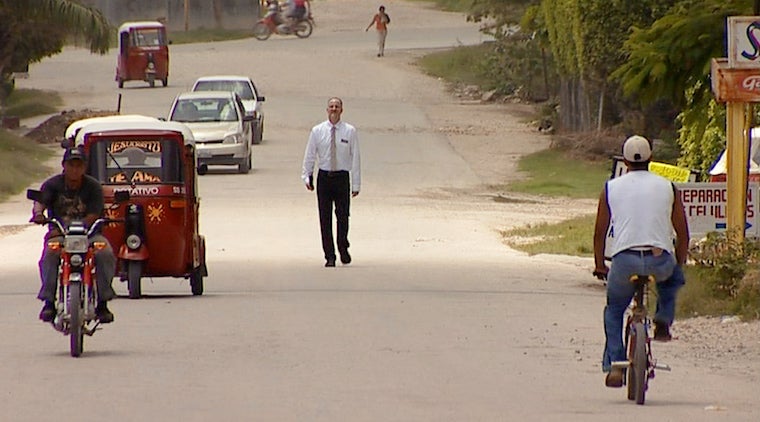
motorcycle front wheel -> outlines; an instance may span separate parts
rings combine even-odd
[[[81,282],[72,282],[69,286],[69,303],[70,319],[69,323],[70,337],[70,353],[72,357],[79,357],[83,350],[83,340],[84,336],[83,329],[83,320],[84,316],[82,312],[82,287]]]
[[[308,38],[312,34],[313,28],[312,23],[308,20],[302,20],[296,24],[295,35],[299,38]]]
[[[271,31],[269,27],[263,22],[257,22],[253,28],[253,34],[256,39],[262,41],[267,40],[271,35]]]

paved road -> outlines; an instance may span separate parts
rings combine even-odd
[[[660,420],[759,420],[757,381],[672,361],[678,372],[657,376],[645,408],[630,405],[622,392],[604,389],[600,371],[602,290],[589,287],[588,261],[553,257],[527,257],[503,247],[494,228],[542,211],[527,207],[507,209],[486,197],[445,194],[480,187],[481,180],[434,126],[425,111],[437,105],[452,106],[439,81],[419,75],[408,64],[421,50],[481,42],[481,35],[462,16],[424,10],[417,4],[387,3],[394,20],[385,59],[374,58],[374,36],[362,31],[375,9],[360,3],[328,0],[315,10],[319,25],[310,40],[280,38],[173,46],[170,87],[149,89],[134,81],[119,91],[112,79],[114,57],[95,57],[75,48],[31,67],[31,78],[20,85],[62,91],[68,108],[115,108],[117,92],[123,93],[123,112],[164,116],[174,95],[189,87],[198,75],[237,72],[253,76],[267,94],[265,142],[255,147],[255,170],[247,176],[217,171],[201,178],[202,232],[207,236],[209,272],[203,297],[191,297],[186,280],[157,279],[144,283],[144,300],[117,299],[112,306],[117,321],[85,341],[85,352],[79,360],[68,357],[68,341],[35,319],[40,305],[34,298],[38,282],[35,268],[42,232],[33,226],[0,238],[0,337],[0,421],[82,420],[261,421],[482,420],[597,420],[646,418]],[[315,198],[299,182],[299,168],[309,127],[325,118],[326,99],[334,94],[345,98],[344,119],[359,127],[363,156],[363,191],[352,203],[351,235],[354,264],[328,269],[322,267]],[[0,225],[20,224],[27,218],[28,204],[19,197],[0,205]],[[713,404],[725,411],[704,410]],[[115,282],[122,297],[127,289]]]

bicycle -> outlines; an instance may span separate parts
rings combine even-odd
[[[670,366],[658,363],[653,356],[651,346],[652,337],[649,335],[651,324],[646,305],[649,283],[655,283],[655,277],[651,275],[642,275],[634,274],[628,280],[636,285],[636,291],[629,309],[624,329],[625,337],[624,346],[627,351],[628,361],[612,361],[612,368],[621,369],[627,374],[623,377],[627,385],[627,395],[629,400],[634,400],[639,406],[644,404],[649,381],[655,377],[655,369],[670,371]]]

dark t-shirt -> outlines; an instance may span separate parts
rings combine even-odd
[[[44,182],[41,188],[42,196],[42,202],[48,210],[48,218],[55,218],[65,223],[75,219],[83,219],[86,215],[93,214],[100,216],[104,208],[104,200],[102,187],[98,181],[90,176],[84,175],[82,183],[80,188],[76,190],[68,189],[65,185],[63,173],[50,178]]]

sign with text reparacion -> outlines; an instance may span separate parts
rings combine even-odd
[[[689,226],[690,234],[693,239],[700,238],[713,231],[722,231],[726,229],[726,206],[728,193],[726,183],[713,182],[711,183],[676,183],[681,197]],[[759,188],[759,183],[750,183],[748,187],[746,212],[745,235],[749,237],[758,237],[760,233],[760,224],[757,211],[757,200]]]

